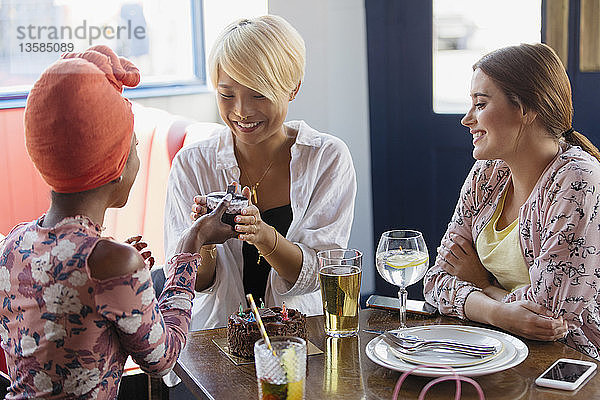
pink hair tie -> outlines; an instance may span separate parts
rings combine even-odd
[[[478,383],[469,377],[459,376],[454,369],[448,366],[443,366],[444,369],[448,369],[452,374],[436,378],[423,387],[419,395],[418,400],[423,400],[428,390],[437,383],[453,379],[456,381],[456,387],[455,400],[459,400],[461,397],[461,381],[467,382],[474,386],[479,396],[479,400],[485,400],[485,396],[481,387]],[[394,390],[392,400],[397,400],[402,385],[406,378],[413,372],[419,369],[431,367],[438,367],[440,366],[423,365],[419,365],[403,373],[397,382]]]

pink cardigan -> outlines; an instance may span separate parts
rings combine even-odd
[[[507,303],[525,299],[542,305],[568,321],[569,332],[565,340],[567,344],[595,358],[600,358],[600,309],[599,305],[600,267],[600,162],[580,148],[566,145],[545,170],[519,213],[519,237],[524,258],[529,267],[531,284],[518,289],[507,295],[503,300]],[[493,214],[510,177],[510,170],[502,160],[476,161],[462,187],[458,203],[444,237],[448,237],[450,233],[456,233],[474,242]],[[443,271],[439,265],[440,258],[439,253],[436,262],[428,272],[424,280],[424,293],[427,301],[437,306],[441,313],[465,319],[464,304],[469,293],[480,289]]]

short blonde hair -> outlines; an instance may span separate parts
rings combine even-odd
[[[209,73],[212,84],[216,89],[218,82],[218,73],[221,69],[237,82],[261,94],[273,102],[277,102],[288,99],[303,78],[305,66],[305,46],[304,41],[298,32],[284,18],[274,15],[268,15],[250,19],[241,19],[229,25],[217,38],[210,52],[208,61]]]

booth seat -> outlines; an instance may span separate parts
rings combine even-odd
[[[24,221],[29,221],[37,217],[48,208],[50,201],[50,192],[48,187],[35,169],[28,155],[25,147],[23,121],[24,108],[0,110],[0,233],[6,235],[15,224]]]
[[[106,230],[103,234],[121,241],[140,233],[151,249],[158,265],[164,263],[163,224],[167,180],[172,160],[179,149],[183,146],[199,139],[219,124],[211,123],[195,123],[191,120],[156,108],[147,107],[134,103],[133,109],[135,116],[135,130],[139,143],[137,149],[140,160],[140,170],[131,191],[127,205],[120,209],[108,209],[104,223]],[[33,165],[25,149],[23,126],[24,108],[0,110],[0,188],[0,233],[6,235],[14,225],[20,222],[33,220],[46,211],[50,204],[50,189],[42,179]],[[190,212],[193,199],[190,199]]]

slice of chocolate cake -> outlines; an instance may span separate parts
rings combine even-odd
[[[262,338],[258,325],[251,310],[248,309],[231,315],[228,321],[227,332],[227,339],[230,352],[235,355],[251,359],[254,355],[254,343],[258,340]],[[300,337],[306,340],[306,316],[294,309],[287,309],[287,319],[282,312],[282,308],[277,307],[259,309],[259,313],[269,336],[293,336]]]

